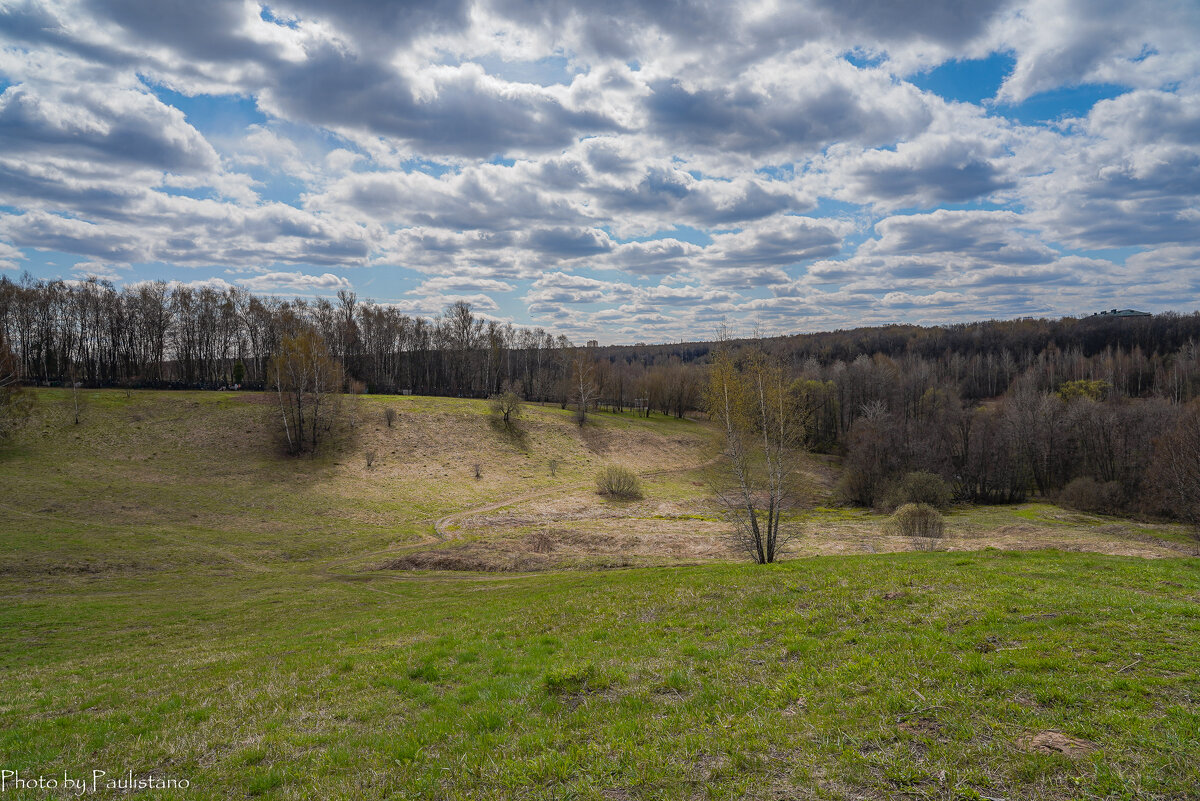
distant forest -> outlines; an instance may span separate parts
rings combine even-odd
[[[1158,443],[1195,412],[1200,391],[1200,313],[1145,316],[992,321],[938,326],[895,325],[722,343],[736,354],[764,350],[788,371],[807,412],[809,449],[843,456],[843,497],[854,503],[877,506],[907,476],[916,473],[941,477],[961,501],[1012,502],[1031,495],[1079,497],[1075,505],[1097,510],[1169,513],[1172,501],[1151,491]],[[26,384],[183,388],[266,388],[267,366],[285,338],[303,330],[315,333],[345,373],[348,391],[486,397],[510,388],[528,400],[567,404],[580,397],[580,370],[586,371],[586,401],[596,407],[680,415],[703,410],[708,366],[717,344],[704,342],[583,348],[542,328],[521,328],[480,317],[459,301],[431,320],[340,292],[336,299],[303,300],[256,296],[242,289],[195,288],[157,281],[119,289],[104,281],[40,281],[27,276],[18,281],[0,278],[0,346]]]

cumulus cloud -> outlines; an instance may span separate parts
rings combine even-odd
[[[313,275],[296,272],[269,272],[239,281],[240,285],[257,292],[276,292],[284,290],[306,293],[328,293],[343,289],[350,289],[352,285],[346,278],[329,273]]]
[[[1200,153],[1195,144],[1200,133],[1200,96],[1145,90],[1097,103],[1086,118],[1078,122],[1076,134],[1060,137],[1056,148],[1041,162],[1049,169],[1024,178],[1022,189],[1031,215],[1056,238],[1079,247],[1123,247],[1195,242],[1200,202]]]
[[[1021,5],[1019,13],[1011,16],[998,35],[1016,54],[1016,65],[999,92],[1002,99],[1019,101],[1044,91],[1082,83],[1111,83],[1142,88],[1159,88],[1173,82],[1196,80],[1200,58],[1193,44],[1200,24],[1200,5],[1172,0],[1148,0],[1134,4],[1113,0],[1041,0]]]
[[[0,269],[11,270],[16,270],[25,257],[23,252],[18,248],[6,242],[0,241]]]

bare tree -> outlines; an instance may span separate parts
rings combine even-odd
[[[493,415],[500,420],[506,429],[512,428],[516,419],[521,415],[522,400],[516,389],[515,384],[508,382],[501,393],[490,396],[490,408]]]
[[[595,362],[590,352],[584,349],[577,349],[571,361],[571,369],[569,389],[569,401],[575,408],[575,418],[580,427],[586,423],[588,410],[596,401],[598,394],[598,388],[595,377]]]
[[[722,444],[721,467],[713,483],[715,492],[734,525],[734,539],[758,564],[775,562],[786,537],[781,528],[781,517],[796,488],[795,464],[804,444],[807,414],[798,394],[787,383],[782,368],[760,353],[750,353],[739,366],[727,348],[723,347],[716,352],[710,372],[706,396],[707,411],[719,428]]]
[[[0,440],[6,439],[22,426],[29,415],[32,405],[31,396],[21,387],[18,361],[0,332]]]
[[[297,334],[283,339],[278,353],[272,359],[268,368],[269,379],[276,392],[281,425],[289,452],[295,454],[317,450],[323,435],[329,432],[336,421],[342,380],[340,365],[331,358],[321,338],[313,330],[304,330]]]
[[[81,391],[82,387],[81,383],[74,368],[69,371],[69,387],[70,391],[69,400],[69,407],[73,413],[73,421],[76,426],[80,424],[84,402]]]

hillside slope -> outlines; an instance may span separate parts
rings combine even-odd
[[[705,437],[700,424],[657,416],[647,421],[630,415],[594,415],[582,429],[559,407],[527,405],[516,436],[491,422],[486,402],[444,398],[369,396],[357,399],[355,435],[316,458],[284,458],[273,437],[271,397],[255,393],[85,391],[82,422],[76,427],[65,391],[41,390],[37,417],[15,442],[0,450],[0,481],[6,489],[0,503],[0,523],[9,533],[0,544],[0,562],[5,570],[37,575],[169,569],[190,571],[250,564],[259,567],[374,552],[392,545],[436,540],[434,524],[443,515],[529,493],[586,485],[604,464],[621,464],[640,472],[685,469],[702,462]],[[399,413],[393,428],[387,425],[383,411],[390,406]],[[37,529],[37,537],[14,538],[10,532]],[[367,467],[366,453],[376,453],[374,465]]]
[[[705,459],[703,427],[695,422],[602,416],[581,432],[561,409],[531,407],[521,439],[493,429],[481,402],[422,398],[364,398],[358,440],[315,460],[281,458],[259,423],[270,407],[254,395],[89,392],[82,424],[71,424],[60,393],[42,391],[39,417],[17,442],[0,452],[0,766],[28,777],[90,774],[187,779],[189,789],[88,795],[140,799],[474,799],[908,798],[963,799],[1192,798],[1199,783],[1200,559],[1141,559],[1055,552],[864,553],[889,547],[876,514],[823,508],[808,511],[803,549],[842,548],[855,556],[821,556],[765,567],[731,562],[621,570],[469,573],[414,571],[422,559],[467,559],[428,566],[568,567],[723,559],[720,534],[697,465]],[[991,533],[1023,520],[1022,548],[1054,533],[1089,545],[1124,542],[1095,521],[1043,505],[957,512],[952,547],[983,548]],[[598,500],[588,485],[605,462],[649,472],[646,500],[625,505]],[[529,549],[526,538],[549,530],[551,550]],[[46,791],[17,789],[5,797],[40,800]],[[401,413],[394,429],[382,420],[388,404]],[[371,469],[362,456],[369,447],[380,455]]]

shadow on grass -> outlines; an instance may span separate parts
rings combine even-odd
[[[506,424],[501,418],[491,418],[488,423],[492,430],[505,442],[517,450],[524,452],[529,452],[529,435],[517,422],[511,421]]]

